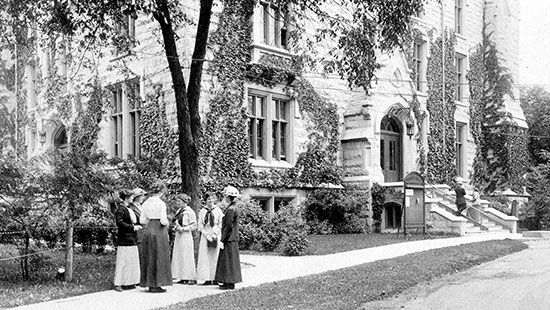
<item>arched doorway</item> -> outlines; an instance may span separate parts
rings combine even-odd
[[[384,177],[384,182],[394,182],[402,180],[402,162],[401,129],[396,118],[388,115],[385,115],[381,122],[380,164]]]
[[[65,126],[62,125],[56,129],[54,133],[54,147],[60,150],[61,151],[66,151],[68,148],[68,142],[66,130]]]

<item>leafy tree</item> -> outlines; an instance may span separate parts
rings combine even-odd
[[[199,18],[196,24],[196,33],[188,83],[184,77],[176,43],[177,37],[176,32],[180,25],[190,22],[182,2],[178,0],[124,0],[110,1],[64,0],[51,1],[47,0],[0,0],[4,7],[24,13],[24,26],[33,24],[51,34],[61,33],[71,38],[81,38],[78,44],[82,47],[113,43],[122,48],[128,48],[134,43],[130,37],[118,33],[113,22],[119,14],[145,14],[152,17],[161,30],[166,59],[170,69],[176,104],[178,129],[178,141],[183,191],[190,195],[196,204],[199,200],[199,145],[201,138],[201,124],[199,112],[199,101],[204,60],[206,53],[212,13],[213,0],[200,0]],[[374,72],[378,67],[375,54],[377,48],[388,51],[401,44],[407,33],[410,17],[422,9],[422,0],[402,0],[396,1],[374,0],[365,1],[349,0],[339,4],[349,6],[352,10],[350,16],[345,18],[332,12],[327,1],[301,0],[274,0],[273,4],[286,9],[291,7],[298,17],[314,15],[326,24],[319,37],[328,36],[338,39],[338,46],[333,52],[333,59],[326,63],[326,68],[347,77],[350,86],[358,86],[368,89]],[[232,0],[223,0],[224,7],[239,4],[250,8],[257,3],[253,0],[238,1]]]
[[[526,119],[528,126],[529,143],[528,145],[529,151],[536,164],[542,164],[547,162],[547,158],[541,151],[550,151],[550,93],[542,87],[530,87],[520,89],[520,103]]]
[[[55,219],[55,213],[45,202],[46,193],[44,191],[42,185],[42,169],[38,162],[34,161],[29,161],[7,157],[0,157],[0,220],[3,224],[3,230],[22,233],[7,236],[4,241],[16,244],[19,249],[21,257],[20,258],[22,276],[25,280],[30,278],[30,260],[35,254],[32,250],[31,239],[41,239],[42,233],[51,228],[55,228],[58,223]]]

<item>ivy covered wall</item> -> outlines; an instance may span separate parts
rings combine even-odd
[[[289,59],[276,56],[264,56],[256,63],[250,64],[251,25],[249,21],[253,12],[255,1],[225,1],[218,28],[211,40],[215,47],[213,66],[217,81],[214,98],[209,102],[209,110],[203,120],[203,136],[201,152],[201,180],[204,191],[220,190],[225,184],[231,184],[241,188],[249,187],[275,189],[309,187],[325,183],[340,183],[341,169],[336,165],[340,139],[338,128],[338,117],[336,105],[323,98],[316,92],[311,84],[301,76],[302,65],[299,56]],[[308,133],[308,139],[304,146],[305,151],[298,154],[294,167],[283,169],[272,168],[255,171],[248,161],[249,156],[248,121],[246,101],[245,85],[260,85],[266,87],[283,86],[287,95],[298,103],[300,114]],[[301,31],[294,31],[295,37]],[[290,41],[297,40],[291,36]],[[293,81],[294,86],[288,86]]]
[[[430,47],[430,56],[428,60],[427,69],[428,92],[427,107],[429,114],[429,129],[428,140],[427,167],[426,175],[427,177],[427,182],[437,184],[452,184],[456,175],[455,119],[455,113],[456,109],[455,100],[455,89],[456,79],[454,63],[455,53],[455,34],[445,31],[442,37],[437,38]]]
[[[513,101],[514,96],[511,76],[507,69],[501,63],[499,59],[500,55],[495,44],[485,32],[485,27],[483,41],[470,56],[470,70],[467,75],[470,89],[470,130],[477,148],[471,179],[474,185],[478,186],[481,190],[488,193],[498,190],[504,190],[508,188],[521,192],[523,183],[523,177],[529,162],[527,147],[528,139],[526,129],[518,126],[514,121],[511,114],[505,110],[505,97],[510,96]]]

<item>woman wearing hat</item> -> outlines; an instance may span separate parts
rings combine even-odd
[[[132,195],[130,201],[129,207],[136,215],[139,222],[139,220],[141,216],[141,206],[143,202],[145,199],[146,191],[140,188],[134,188],[132,191]],[[139,230],[137,233],[137,240],[138,250],[142,251],[141,250],[140,247],[143,236],[143,230]]]
[[[217,198],[215,194],[211,194],[207,196],[206,205],[199,211],[198,224],[198,229],[201,234],[198,253],[197,278],[199,282],[204,282],[203,285],[215,285],[214,280],[219,251],[220,242],[218,242],[221,236],[221,231],[223,212],[216,204]]]
[[[196,275],[194,251],[194,242],[192,234],[192,231],[196,230],[197,226],[196,214],[188,204],[191,199],[188,195],[182,194],[177,197],[177,200],[181,205],[174,217],[175,221],[174,225],[175,235],[172,258],[172,263],[171,267],[173,279],[179,279],[178,283],[183,284],[188,284],[192,285],[196,283]]]
[[[117,236],[117,250],[114,282],[116,291],[120,292],[124,289],[133,289],[140,279],[140,270],[139,257],[136,236],[136,232],[143,228],[139,224],[137,216],[129,207],[132,196],[131,191],[125,189],[119,193],[119,197],[122,201],[119,203],[115,213],[116,225],[118,229]]]
[[[242,281],[239,252],[239,209],[235,198],[240,195],[238,191],[234,186],[227,186],[224,190],[225,199],[224,199],[228,206],[224,213],[222,224],[221,241],[217,267],[215,277],[215,281],[223,283],[219,288],[225,290],[235,288],[235,283],[243,282]]]
[[[168,227],[168,223],[166,205],[161,199],[166,190],[166,185],[160,182],[153,185],[149,193],[152,195],[143,203],[140,221],[146,225],[144,230],[140,256],[141,270],[140,287],[149,287],[149,292],[167,292],[162,286],[172,285],[172,276],[170,267]]]

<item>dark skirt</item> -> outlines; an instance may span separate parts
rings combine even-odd
[[[140,286],[143,287],[159,287],[173,284],[170,263],[170,254],[169,241],[167,227],[160,224],[160,220],[156,219],[154,220],[150,220],[143,232],[143,238],[140,247],[140,267],[141,271]]]
[[[216,269],[215,280],[219,282],[226,283],[238,283],[242,282],[238,242],[228,242],[224,244],[224,249],[220,250]]]

